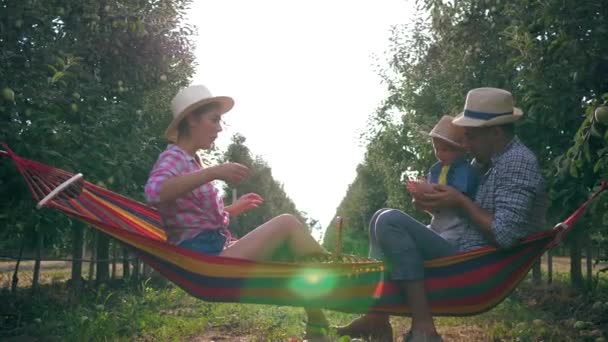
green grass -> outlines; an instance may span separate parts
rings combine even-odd
[[[186,341],[197,336],[204,336],[208,339],[218,336],[231,340],[246,336],[249,341],[285,341],[290,337],[302,337],[305,317],[303,310],[299,308],[221,303],[208,303],[194,298],[175,286],[154,286],[150,281],[137,284],[119,284],[86,289],[76,296],[62,282],[42,286],[37,294],[31,294],[30,289],[22,288],[15,296],[4,289],[0,294],[0,340],[15,337],[30,337],[53,341]],[[493,310],[473,317],[443,317],[437,319],[438,328],[448,341],[595,341],[601,336],[607,336],[608,320],[608,286],[603,282],[600,289],[584,296],[571,291],[561,277],[554,277],[556,284],[549,286],[535,286],[526,281],[507,299]],[[409,318],[392,318],[396,336],[405,332],[409,327]],[[345,323],[356,316],[327,311],[328,318],[335,324]]]

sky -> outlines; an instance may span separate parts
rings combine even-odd
[[[376,67],[378,57],[384,67],[384,54],[389,46],[390,29],[393,25],[406,23],[413,9],[413,0],[255,0],[194,0],[188,14],[190,22],[198,27],[195,56],[198,65],[192,83],[206,85],[214,95],[226,95],[235,98],[235,108],[224,116],[227,125],[215,144],[224,151],[234,133],[246,136],[246,144],[254,155],[262,157],[272,169],[273,177],[284,185],[285,191],[299,209],[320,222],[324,230],[334,217],[336,209],[345,195],[349,184],[355,180],[357,165],[362,161],[365,150],[359,137],[366,127],[367,120],[386,96],[386,86],[382,84]]]

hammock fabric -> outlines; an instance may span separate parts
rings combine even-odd
[[[159,215],[154,208],[81,179],[66,188],[67,180],[77,178],[71,173],[34,161],[19,157],[4,144],[5,151],[0,153],[11,158],[23,176],[35,200],[47,199],[53,190],[60,188],[57,195],[43,205],[61,211],[92,226],[131,247],[138,256],[160,273],[192,295],[205,301],[250,303],[322,308],[351,313],[378,312],[404,316],[411,315],[406,301],[395,284],[388,279],[383,263],[371,260],[345,261],[335,263],[311,262],[307,263],[261,262],[206,255],[167,244]],[[462,316],[478,314],[496,306],[513,290],[543,253],[560,243],[563,237],[583,214],[589,202],[607,188],[608,184],[604,182],[599,190],[569,217],[554,228],[525,238],[515,247],[505,250],[487,247],[425,262],[425,282],[433,314],[439,316]]]

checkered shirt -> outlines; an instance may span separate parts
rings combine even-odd
[[[545,229],[545,217],[547,206],[547,196],[544,182],[537,159],[533,153],[516,137],[506,146],[503,152],[491,158],[490,166],[481,178],[475,200],[476,204],[493,215],[491,228],[499,247],[506,248],[515,244],[523,237],[541,230]],[[470,223],[460,240],[460,249],[465,251],[489,245],[488,241],[482,235],[479,228]]]
[[[145,189],[146,198],[148,203],[157,208],[162,219],[164,227],[169,242],[176,245],[195,236],[204,230],[215,229],[222,229],[225,236],[230,237],[228,230],[229,214],[225,211],[222,197],[218,195],[218,191],[212,182],[206,183],[183,196],[169,203],[160,204],[160,188],[165,181],[170,178],[198,171],[201,167],[194,157],[174,144],[170,144],[160,155],[150,173]]]

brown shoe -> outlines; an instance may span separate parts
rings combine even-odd
[[[371,318],[372,316],[365,315],[354,320],[345,326],[334,327],[338,336],[349,336],[352,338],[361,338],[376,342],[393,342],[393,332],[389,320]]]

